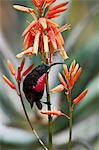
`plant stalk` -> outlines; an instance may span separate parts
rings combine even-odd
[[[71,94],[72,93],[68,92],[67,97],[69,105],[69,118],[70,116],[69,123],[69,139],[68,146],[68,150],[71,150],[71,146],[72,134],[72,112],[73,110],[72,105],[72,101]]]
[[[48,115],[48,149],[51,150],[52,150],[52,116],[50,115]],[[46,90],[47,96],[47,100],[48,106],[47,104],[48,110],[51,110],[51,104],[50,100],[49,87],[48,79],[48,75],[47,73],[46,82]],[[50,64],[48,62],[48,59],[46,59],[46,64]]]
[[[69,127],[69,137],[68,150],[72,149],[71,148],[71,144],[72,134],[72,109],[70,107],[71,111],[70,109],[70,114]]]
[[[24,112],[28,122],[34,134],[38,140],[39,142],[42,146],[44,150],[48,150],[48,149],[44,143],[43,142],[38,135],[36,131],[32,125],[29,118],[27,113],[25,107],[22,97],[20,85],[20,82],[18,82],[18,94],[20,98]]]

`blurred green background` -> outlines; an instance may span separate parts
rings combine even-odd
[[[69,65],[74,58],[79,63],[83,70],[81,75],[79,79],[75,85],[72,92],[73,98],[77,96],[80,92],[86,88],[88,88],[89,92],[85,98],[80,104],[75,107],[73,114],[73,150],[99,150],[99,0],[71,0],[69,4],[68,11],[62,14],[59,18],[55,19],[56,22],[60,24],[60,26],[66,23],[71,24],[71,30],[64,32],[63,34],[65,41],[65,48],[70,58],[65,62]],[[33,135],[24,115],[20,100],[15,92],[10,89],[4,82],[2,79],[2,74],[6,75],[14,82],[15,82],[11,77],[11,75],[7,67],[6,60],[9,59],[11,60],[15,68],[16,69],[20,61],[16,59],[15,55],[21,51],[22,43],[21,35],[24,30],[26,26],[25,19],[32,20],[31,16],[21,12],[15,11],[12,7],[13,4],[18,4],[33,7],[31,0],[0,0],[0,150],[42,150],[36,139]],[[58,118],[53,118],[53,150],[67,150],[68,134],[68,121],[63,117]],[[31,111],[29,104],[24,97],[24,102],[32,123],[38,133],[45,142],[47,142],[47,118],[41,116],[39,112],[34,107]],[[51,101],[53,109],[61,109],[63,112],[68,113],[67,102],[65,98],[63,93],[60,94],[51,94]],[[57,72],[63,68],[60,67],[58,68],[54,68],[50,73],[50,88],[51,88],[58,84]],[[26,66],[28,66],[32,61],[36,66],[41,63],[39,57],[32,57],[26,60]],[[56,54],[54,61],[61,61],[60,55]],[[65,0],[57,0],[57,3],[64,1]],[[46,99],[46,95],[44,94],[43,100]],[[53,74],[55,77],[52,78]]]

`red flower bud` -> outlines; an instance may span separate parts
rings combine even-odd
[[[78,97],[73,100],[74,105],[75,104],[78,104],[85,96],[87,94],[88,90],[84,90]]]
[[[33,68],[33,64],[29,66],[22,74],[22,76],[24,76],[28,74],[32,69]]]
[[[10,87],[13,89],[16,89],[13,83],[4,75],[3,74],[3,79],[9,86]]]

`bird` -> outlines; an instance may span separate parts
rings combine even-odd
[[[44,64],[42,64],[34,68],[25,78],[23,82],[23,91],[27,100],[30,104],[31,108],[33,107],[34,103],[35,103],[38,109],[41,110],[42,108],[42,104],[41,99],[43,96],[44,90],[44,86],[46,81],[46,77],[49,70],[52,66],[59,64],[64,64],[61,62],[56,62],[58,63],[54,63],[50,65]],[[47,104],[47,102],[44,103]]]

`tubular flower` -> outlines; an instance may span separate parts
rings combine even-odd
[[[22,52],[15,56],[18,58],[20,58],[24,55],[38,54],[38,53],[42,54],[46,54],[47,53],[51,61],[53,56],[53,55],[56,51],[58,48],[63,59],[67,59],[68,57],[63,47],[64,45],[64,41],[62,36],[61,33],[62,32],[66,30],[70,29],[70,25],[67,25],[67,24],[60,28],[58,24],[50,20],[52,18],[58,17],[59,16],[61,12],[65,11],[67,9],[66,5],[67,7],[68,2],[65,2],[56,6],[51,7],[51,5],[57,0],[32,0],[32,2],[35,6],[37,10],[36,9],[36,13],[32,8],[28,8],[23,6],[14,5],[13,7],[18,10],[28,13],[29,13],[33,16],[34,20],[31,23],[27,21],[28,25],[26,29],[24,31],[22,35],[23,39],[24,39],[23,44],[23,48],[24,52]],[[31,53],[30,51],[29,47],[32,47]]]
[[[86,95],[88,91],[89,90],[84,90],[78,97],[73,100],[74,105],[75,104],[78,104]]]
[[[15,89],[16,89],[13,83],[4,75],[3,76],[3,80],[8,84],[10,88]]]
[[[65,89],[68,93],[68,91],[72,91],[70,90],[72,89],[74,84],[78,78],[81,72],[81,66],[79,69],[79,64],[76,64],[75,59],[71,64],[69,69],[68,69],[66,64],[63,64],[63,72],[64,76],[60,73],[58,73],[58,77],[61,83],[61,84],[58,85],[58,86],[51,90],[51,92],[55,93],[56,92],[63,91]]]
[[[33,66],[34,65],[30,65],[24,72],[23,69],[25,63],[25,59],[24,58],[21,62],[20,67],[19,65],[18,70],[16,73],[13,66],[11,62],[9,61],[11,60],[7,60],[7,62],[9,69],[11,73],[14,77],[17,82],[17,83],[21,82],[22,78],[25,76],[32,70]],[[4,81],[6,82],[9,87],[15,90],[17,89],[16,86],[17,85],[15,85],[4,75],[2,76]]]
[[[42,114],[46,115],[50,115],[63,116],[68,117],[66,118],[70,119],[68,116],[60,111],[54,110],[56,111],[41,111]]]
[[[60,72],[58,75],[59,81],[60,79],[60,84],[54,88],[50,90],[52,93],[60,92],[64,90],[67,91],[65,92],[67,96],[69,94],[72,89],[75,83],[79,77],[81,72],[81,66],[80,68],[78,62],[77,65],[75,60],[73,60],[73,62],[71,64],[69,69],[68,69],[66,64],[63,64],[63,76]],[[84,90],[78,97],[74,99],[73,103],[76,104],[77,104],[84,98],[88,91],[89,90]]]

